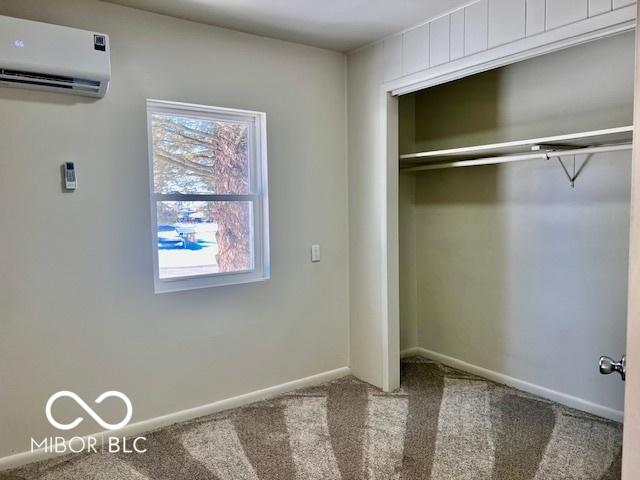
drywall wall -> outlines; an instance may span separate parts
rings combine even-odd
[[[401,201],[402,219],[416,222],[400,228],[401,238],[415,232],[415,248],[403,254],[415,258],[415,268],[402,272],[401,278],[418,293],[401,293],[404,301],[417,299],[417,334],[402,334],[403,348],[418,346],[490,370],[616,410],[622,410],[624,385],[618,378],[599,376],[596,364],[601,353],[619,357],[625,348],[630,182],[630,152],[594,155],[581,173],[573,190],[556,162],[525,162],[516,164],[429,171],[401,181],[401,199],[408,197],[414,201]],[[437,87],[402,100],[400,107],[415,111],[415,118],[400,127],[415,130],[404,136],[403,151],[464,145],[632,124],[634,35],[623,34]],[[412,306],[402,305],[401,330],[415,331]],[[578,166],[586,159],[577,157]],[[411,265],[410,259],[400,265]]]
[[[341,54],[192,23],[101,2],[65,0],[2,0],[0,13],[109,33],[112,47],[113,82],[107,97],[98,101],[57,94],[0,88],[0,142],[2,146],[0,184],[0,418],[0,457],[30,449],[29,438],[57,434],[47,423],[43,408],[50,395],[62,389],[72,390],[89,402],[111,388],[124,392],[133,400],[134,422],[174,412],[348,365],[348,229],[345,96],[345,58]],[[266,111],[268,118],[271,248],[271,280],[260,283],[161,295],[153,294],[149,207],[145,99],[151,98]],[[60,193],[60,165],[69,159],[77,162],[79,189],[71,194]],[[61,401],[55,405],[61,421],[78,417],[78,405]],[[119,421],[120,405],[115,399],[99,408],[106,421]],[[322,244],[322,263],[310,264],[310,244]],[[72,433],[87,434],[103,429],[87,420]]]

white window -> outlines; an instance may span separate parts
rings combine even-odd
[[[156,293],[258,281],[269,279],[268,203],[267,188],[266,113],[152,100],[147,100],[147,109],[149,144],[149,161],[155,285]]]

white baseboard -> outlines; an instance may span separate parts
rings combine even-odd
[[[414,347],[401,351],[401,357],[403,358],[416,355],[440,362],[448,366],[471,373],[498,383],[506,385],[556,402],[576,409],[619,422],[623,422],[623,412],[577,397],[553,390],[534,384],[497,372],[474,365],[455,358],[419,347]]]
[[[102,432],[82,437],[83,442],[90,437],[96,438],[99,445],[102,438],[110,436],[129,437],[140,435],[153,430],[196,418],[201,417],[275,397],[280,394],[330,381],[346,376],[351,373],[350,367],[343,367],[285,383],[193,408],[184,410],[134,423],[116,431]],[[28,451],[0,458],[0,471],[14,468],[38,461],[44,460],[58,456],[57,454],[41,448],[33,451]]]

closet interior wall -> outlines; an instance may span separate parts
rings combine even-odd
[[[400,286],[401,350],[420,348],[616,411],[623,409],[624,384],[616,378],[599,376],[596,365],[600,354],[618,356],[624,352],[625,342],[631,154],[627,151],[592,155],[572,189],[557,160],[447,169],[400,175]],[[400,154],[602,129],[633,124],[634,34],[622,34],[400,97]],[[576,157],[579,166],[586,158]]]

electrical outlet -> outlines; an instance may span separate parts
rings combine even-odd
[[[320,262],[321,256],[320,245],[312,245],[311,248],[311,261],[315,263],[316,262]]]

